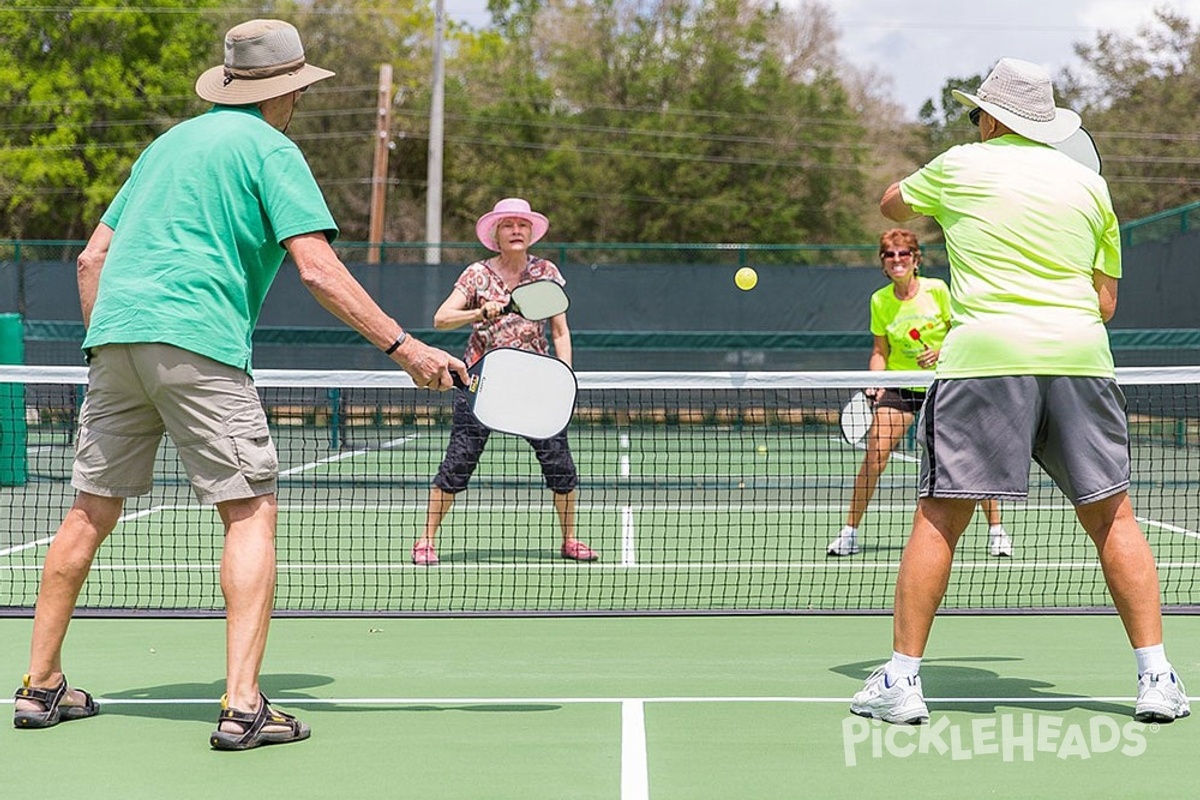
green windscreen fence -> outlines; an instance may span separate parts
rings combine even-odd
[[[27,436],[26,410],[24,388],[20,383],[0,383],[0,486],[21,486],[26,480],[27,465],[26,460]],[[21,317],[17,314],[0,314],[0,364],[18,365],[24,362],[24,333]]]

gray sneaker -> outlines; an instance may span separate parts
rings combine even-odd
[[[853,713],[860,716],[879,719],[889,723],[917,725],[929,722],[929,712],[923,697],[920,677],[901,678],[890,684],[883,667],[878,667],[867,679],[863,688],[853,696],[850,708]]]
[[[1134,715],[1135,720],[1145,723],[1166,723],[1190,715],[1190,705],[1182,683],[1173,671],[1158,673],[1143,673],[1138,680],[1138,691]]]

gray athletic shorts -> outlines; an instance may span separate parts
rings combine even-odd
[[[930,388],[919,420],[917,436],[922,450],[919,492],[922,497],[975,499],[986,498],[1026,500],[1031,459],[1036,460],[1075,506],[1095,502],[1129,489],[1130,477],[1130,454],[1124,395],[1115,380],[1108,378],[1049,376],[998,377],[936,380]]]
[[[123,344],[102,346],[91,351],[88,388],[81,414],[72,482],[75,489],[106,497],[131,497],[151,490],[155,458],[164,434],[169,435],[200,502],[210,504],[275,493],[279,463],[261,403],[250,376],[241,370],[167,344]]]

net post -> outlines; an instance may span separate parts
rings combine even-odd
[[[20,486],[25,484],[27,477],[27,425],[25,415],[25,393],[23,383],[0,384],[0,486]],[[0,313],[0,364],[22,364],[24,360],[23,345],[23,323],[20,315],[16,313]]]
[[[340,449],[344,439],[342,435],[342,426],[343,422],[341,393],[340,389],[331,387],[326,391],[330,406],[330,441],[329,448],[336,451]]]

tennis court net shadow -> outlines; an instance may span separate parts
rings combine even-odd
[[[488,564],[558,562],[562,560],[559,555],[558,544],[542,547],[532,546],[520,549],[506,548],[482,548],[463,550],[439,549],[438,553],[441,564]]]
[[[260,677],[260,687],[274,705],[285,707],[291,705],[307,708],[319,707],[322,712],[388,712],[425,713],[429,712],[520,713],[560,711],[564,706],[552,703],[520,703],[508,702],[486,703],[409,702],[347,703],[329,702],[302,690],[332,684],[335,680],[328,676],[304,674],[271,674]],[[105,693],[100,699],[104,715],[174,720],[211,722],[219,712],[219,700],[224,690],[224,681],[166,684]]]
[[[1067,711],[1076,709],[1119,716],[1132,716],[1133,705],[1088,699],[1079,694],[1050,691],[1056,684],[1029,678],[1003,675],[994,670],[962,665],[969,662],[992,663],[1021,662],[1021,658],[1005,656],[974,656],[972,657],[929,659],[922,662],[920,675],[926,699],[934,711],[961,711],[969,713],[992,714],[1003,708],[1023,708],[1036,711]],[[883,662],[875,660],[831,667],[832,672],[863,681]],[[955,698],[944,701],[938,698]]]
[[[127,716],[185,721],[212,721],[219,712],[220,698],[225,690],[225,683],[223,679],[206,683],[196,682],[165,684],[104,693],[99,699],[104,715]],[[285,707],[291,702],[314,699],[312,695],[302,690],[331,684],[335,680],[329,676],[305,674],[270,674],[260,676],[260,689],[273,702]]]

